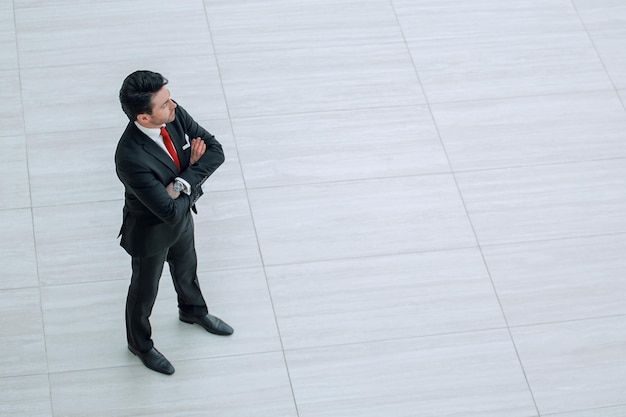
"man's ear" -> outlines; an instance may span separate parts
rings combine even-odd
[[[146,113],[142,113],[137,115],[137,121],[141,124],[143,124],[149,121],[149,115],[146,114]]]

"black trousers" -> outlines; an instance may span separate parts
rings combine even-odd
[[[173,245],[154,255],[147,257],[132,257],[132,274],[126,302],[126,327],[128,344],[138,351],[145,352],[150,350],[153,346],[151,326],[149,320],[158,292],[158,287],[164,264],[168,263],[177,295],[179,309],[188,315],[197,316],[205,316],[209,311],[202,295],[197,276],[197,258],[195,248],[193,220],[190,213],[184,221],[187,222],[180,237]]]

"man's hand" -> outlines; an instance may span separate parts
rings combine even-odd
[[[206,143],[199,137],[192,139],[191,144],[191,148],[190,165],[195,164],[206,151]]]
[[[173,200],[177,199],[180,195],[180,192],[176,191],[173,189],[173,185],[174,183],[172,182],[166,186],[166,190],[168,194]]]

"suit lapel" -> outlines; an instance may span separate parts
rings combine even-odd
[[[146,153],[152,156],[164,165],[175,174],[179,174],[178,168],[170,156],[158,145],[151,139],[142,132],[136,127],[136,139],[137,143],[144,149]],[[178,153],[178,147],[175,145],[177,151]]]

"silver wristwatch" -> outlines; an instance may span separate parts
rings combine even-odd
[[[183,192],[184,188],[185,188],[184,184],[180,181],[179,180],[175,180],[173,184],[173,190],[177,192]]]

